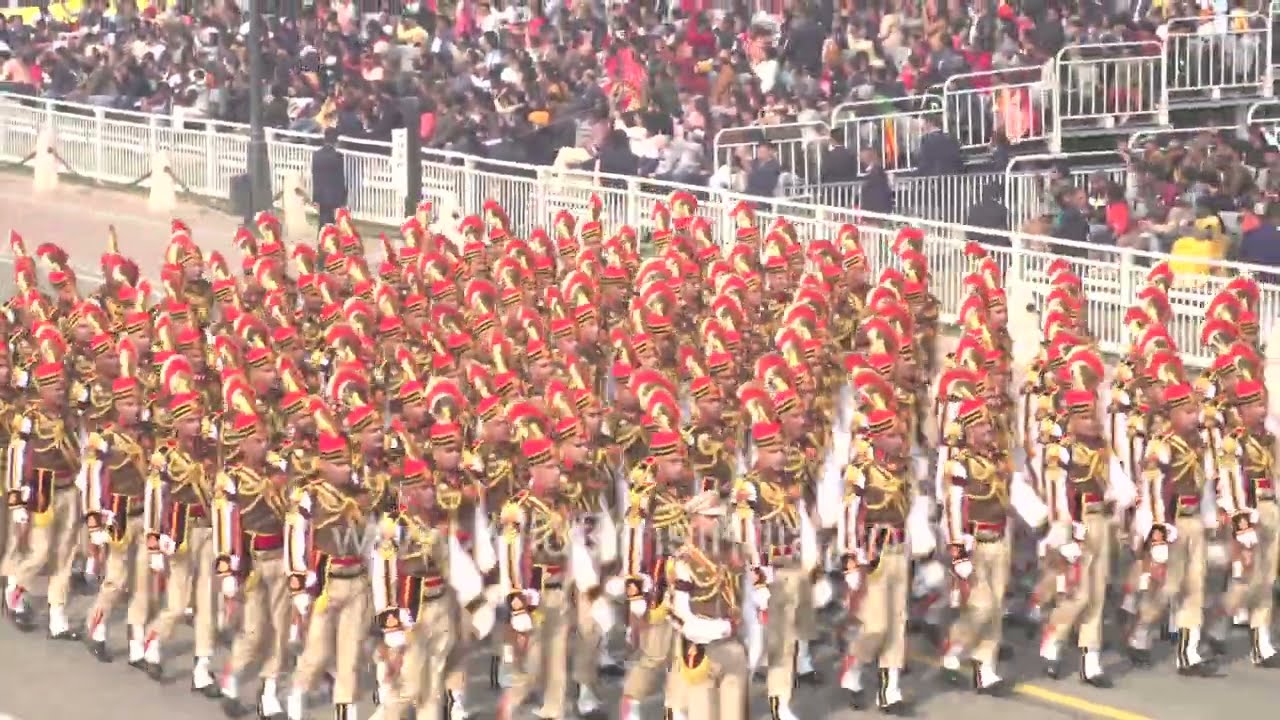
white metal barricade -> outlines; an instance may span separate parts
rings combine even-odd
[[[1049,109],[1052,99],[1044,77],[1051,72],[1047,63],[1044,67],[1018,68],[954,75],[943,84],[943,127],[967,149],[989,146],[997,130],[1002,131],[1012,144],[1045,140],[1049,130]]]
[[[1126,166],[1113,164],[1118,154],[1111,151],[1089,151],[1066,154],[1044,154],[1015,157],[1010,160],[1003,177],[1003,202],[1009,214],[1010,227],[1020,228],[1033,218],[1057,214],[1058,207],[1049,175],[1045,169],[1033,169],[1034,165],[1068,162],[1068,175],[1066,179],[1075,187],[1086,188],[1090,178],[1100,173],[1108,180],[1128,189],[1128,174]]]
[[[773,146],[784,172],[792,174],[795,179],[789,185],[804,187],[817,184],[821,180],[822,161],[830,136],[830,127],[825,121],[811,121],[773,124],[763,124],[721,129],[716,135],[714,141],[714,161],[717,167],[729,161],[731,155],[754,157],[762,144],[767,143]]]
[[[1251,103],[1260,96],[1269,97],[1273,96],[1271,60],[1272,18],[1256,14],[1218,16],[1170,19],[1165,27],[1165,83],[1168,103],[1184,107],[1206,107],[1229,103]]]
[[[1175,140],[1182,141],[1192,139],[1204,133],[1218,134],[1223,133],[1229,133],[1234,136],[1241,137],[1241,128],[1236,125],[1214,125],[1200,127],[1165,129],[1141,130],[1130,135],[1126,144],[1130,150],[1137,150],[1147,143],[1154,142],[1161,147],[1167,147],[1170,142]]]
[[[869,147],[879,154],[883,167],[889,171],[907,171],[916,169],[916,155],[920,141],[924,134],[926,118],[934,118],[941,127],[943,123],[943,105],[941,96],[926,94],[896,101],[880,99],[845,103],[834,108],[830,127],[845,134],[845,144],[856,152]],[[906,103],[921,106],[910,110],[899,110]]]
[[[513,232],[521,236],[549,223],[557,207],[584,213],[592,193],[602,198],[607,228],[616,229],[625,223],[642,232],[652,229],[652,203],[667,199],[677,190],[693,193],[699,200],[698,214],[710,221],[714,238],[726,247],[734,242],[735,224],[729,213],[743,199],[757,204],[761,224],[785,215],[803,240],[834,239],[842,223],[858,223],[874,272],[897,264],[890,250],[897,228],[910,225],[922,229],[931,270],[931,289],[941,301],[941,321],[953,322],[964,298],[963,278],[969,267],[964,238],[971,233],[996,237],[1009,246],[992,249],[1006,269],[1006,285],[1013,289],[1024,283],[1038,293],[1048,287],[1047,266],[1062,255],[1051,248],[1070,244],[1046,237],[969,227],[960,222],[935,221],[905,216],[866,213],[854,207],[833,207],[773,198],[754,198],[637,178],[576,172],[441,153],[422,163],[426,193],[455,204],[442,218],[477,212],[487,198],[499,201],[513,220]],[[214,131],[175,130],[163,119],[125,123],[100,116],[81,106],[64,113],[45,103],[35,108],[24,100],[0,94],[0,163],[26,163],[35,153],[37,136],[49,128],[55,152],[66,169],[94,181],[116,183],[149,164],[159,149],[172,150]],[[1123,312],[1134,303],[1150,265],[1171,258],[1167,255],[1088,245],[1076,247],[1081,258],[1069,261],[1085,280],[1090,328],[1104,351],[1120,351],[1128,341]],[[1202,367],[1214,361],[1213,352],[1195,343],[1211,295],[1232,275],[1249,272],[1262,278],[1260,320],[1264,337],[1280,319],[1280,285],[1273,280],[1276,269],[1235,263],[1196,261],[1211,274],[1178,277],[1193,286],[1174,294],[1174,318],[1169,325],[1189,365]],[[365,176],[370,184],[352,194],[350,208],[355,217],[394,226],[403,219],[403,206],[384,185],[402,190],[407,161],[395,142],[387,153],[343,150],[350,177]],[[246,171],[242,147],[213,144],[214,154],[190,156],[185,173],[202,178]],[[317,145],[310,142],[286,142],[276,135],[268,140],[275,174],[307,165]],[[926,204],[951,192],[965,192],[930,179],[902,192],[924,198]],[[218,198],[221,188],[206,183],[187,186],[190,193]],[[231,132],[224,127],[220,134],[236,137],[246,134],[242,125]],[[102,138],[92,147],[85,138]]]
[[[1163,80],[1165,57],[1162,45],[1153,41],[1072,46],[1062,49],[1056,57],[1054,71],[1056,90],[1053,115],[1055,152],[1060,151],[1061,138],[1065,132],[1080,135],[1113,133],[1115,128],[1128,125],[1137,128],[1166,125],[1168,121],[1168,103]]]

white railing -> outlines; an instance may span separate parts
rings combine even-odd
[[[760,146],[766,142],[771,145],[783,170],[795,177],[794,186],[805,187],[818,184],[821,180],[823,156],[830,136],[830,126],[824,121],[810,121],[752,125],[719,129],[714,139],[713,159],[716,167],[729,162],[732,155],[745,153],[747,157],[754,158]]]
[[[1050,290],[1045,270],[1060,255],[1051,249],[1073,247],[1073,264],[1085,282],[1088,321],[1103,350],[1116,351],[1128,344],[1122,315],[1134,302],[1150,266],[1169,257],[1137,251],[1076,245],[1016,232],[1001,232],[897,215],[881,215],[778,198],[749,198],[681,185],[499,162],[440,152],[438,161],[423,161],[424,196],[436,202],[443,212],[476,212],[486,199],[496,199],[508,210],[516,235],[528,235],[536,226],[548,223],[559,208],[584,213],[593,193],[604,202],[604,216],[613,228],[625,223],[645,232],[652,228],[650,214],[655,202],[668,199],[674,190],[688,190],[701,199],[698,213],[712,221],[717,241],[727,247],[733,243],[735,227],[728,213],[742,199],[755,202],[762,225],[785,215],[803,240],[835,238],[841,223],[858,223],[870,264],[878,271],[897,262],[890,249],[898,228],[909,224],[926,232],[926,252],[932,267],[931,288],[940,300],[943,321],[953,321],[963,298],[962,280],[968,268],[963,250],[966,236],[980,235],[1000,241],[990,250],[1006,270],[1007,288],[1034,301]],[[213,198],[227,198],[227,179],[244,172],[245,128],[225,125],[215,130],[174,129],[167,118],[113,120],[85,105],[74,108],[84,115],[19,104],[24,98],[0,95],[0,165],[22,163],[34,155],[38,136],[47,129],[52,133],[54,152],[68,171],[97,182],[148,184],[140,179],[161,149],[168,153],[173,171],[193,194]],[[1230,276],[1246,272],[1263,277],[1259,318],[1265,334],[1280,315],[1280,287],[1267,275],[1277,269],[1235,263],[1205,262],[1215,275],[1179,279],[1192,285],[1172,292],[1174,315],[1169,327],[1189,364],[1203,366],[1215,358],[1197,342],[1205,306]],[[345,150],[353,216],[394,226],[403,219],[400,189],[406,187],[403,143],[392,143],[385,154]],[[278,181],[287,170],[302,170],[303,185],[310,185],[309,161],[315,146],[299,135],[276,133],[269,142],[274,175]]]

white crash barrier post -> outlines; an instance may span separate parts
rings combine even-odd
[[[282,198],[284,231],[287,237],[295,241],[308,241],[314,237],[307,215],[307,207],[303,191],[301,174],[295,170],[285,174]]]
[[[58,161],[54,153],[56,137],[52,120],[43,129],[37,138],[35,153],[33,160],[33,188],[35,192],[50,192],[57,189],[59,182],[59,172]]]
[[[171,215],[177,204],[177,189],[175,181],[170,173],[170,163],[168,153],[162,149],[153,154],[151,171],[149,182],[148,209],[153,214]]]

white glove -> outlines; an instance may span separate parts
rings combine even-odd
[[[528,612],[514,613],[511,619],[511,627],[517,632],[523,634],[530,632],[532,629],[532,619]]]
[[[966,558],[953,562],[953,571],[956,576],[963,580],[968,579],[972,574],[973,568],[972,560]]]
[[[1062,557],[1069,562],[1073,563],[1080,559],[1082,552],[1080,545],[1076,541],[1071,541],[1060,546],[1058,550]]]
[[[522,592],[527,606],[531,608],[536,607],[540,605],[540,594],[537,590],[527,589]]]
[[[492,631],[496,621],[496,612],[493,605],[486,602],[477,607],[471,614],[471,623],[473,628],[476,632],[477,637],[482,639],[488,636]]]
[[[165,555],[172,555],[176,550],[176,543],[173,538],[163,533],[159,538],[159,551]]]
[[[771,596],[768,586],[757,586],[752,589],[752,602],[755,607],[762,610],[768,607]]]
[[[1072,523],[1072,538],[1078,542],[1085,540],[1086,534],[1086,527],[1084,523]]]
[[[384,632],[384,642],[388,648],[396,649],[402,647],[405,643],[406,639],[405,632],[402,630]]]
[[[305,578],[304,587],[309,588],[315,587],[318,583],[318,575],[313,571],[308,571]]]
[[[149,561],[149,566],[152,571],[161,572],[166,568],[166,558],[162,553],[154,552],[150,554]]]
[[[1161,564],[1167,563],[1169,556],[1169,551],[1167,543],[1159,543],[1151,545],[1150,552],[1150,558],[1153,562]]]
[[[640,617],[644,616],[648,609],[648,603],[646,599],[642,597],[631,600],[629,603],[629,610],[633,616]]]
[[[90,531],[89,535],[90,543],[95,546],[104,546],[110,541],[110,533],[104,529]]]
[[[1236,533],[1235,537],[1238,543],[1245,548],[1251,548],[1258,544],[1258,537],[1255,529],[1251,527],[1246,530]]]
[[[20,525],[30,523],[30,513],[26,508],[20,507],[16,507],[11,510],[11,518],[14,523]]]
[[[616,619],[614,615],[613,609],[607,600],[603,597],[599,597],[590,604],[589,613],[592,619],[597,625],[603,633],[607,634],[616,623]]]
[[[813,585],[812,601],[815,608],[825,608],[833,599],[834,592],[828,579],[822,575]]]
[[[1045,536],[1045,544],[1050,548],[1058,547],[1069,542],[1069,535],[1067,527],[1061,524],[1054,524],[1049,529]]]
[[[854,572],[849,572],[844,574],[845,581],[850,591],[856,592],[860,588],[862,576],[861,571],[856,571]]]
[[[308,593],[298,593],[293,596],[292,601],[294,607],[298,614],[305,616],[310,607],[311,597]]]
[[[604,588],[604,593],[608,596],[614,598],[620,598],[624,596],[626,591],[625,584],[625,580],[619,576],[614,576],[605,581]]]
[[[232,598],[238,593],[238,581],[236,577],[232,576],[226,576],[221,579],[221,592],[224,598]]]

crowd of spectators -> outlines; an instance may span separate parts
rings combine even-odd
[[[785,125],[830,119],[833,109],[846,102],[882,102],[888,110],[917,106],[926,91],[954,75],[992,69],[1035,68],[1069,44],[1139,38],[1158,30],[1147,18],[1198,14],[1199,6],[1187,0],[815,0],[788,2],[686,0],[654,3],[554,0],[528,4],[497,0],[420,0],[416,3],[322,0],[304,9],[295,2],[268,17],[264,49],[267,125],[307,132],[336,127],[342,137],[384,140],[405,123],[401,98],[416,97],[423,112],[417,129],[425,147],[541,164],[563,164],[771,195],[795,184],[858,180],[886,159],[882,148],[864,161],[857,150],[869,145],[838,128],[829,135]],[[182,122],[248,120],[248,24],[243,10],[229,0],[88,0],[78,17],[61,23],[47,13],[29,24],[13,17],[0,33],[4,87],[104,107],[170,114]],[[956,172],[951,150],[925,151],[918,160],[923,172]],[[716,154],[719,131],[748,125],[764,129],[726,133]],[[1232,0],[1241,9],[1259,0]],[[997,144],[1006,145],[1007,133],[995,133]]]
[[[925,93],[956,74],[1038,67],[1066,46],[1156,37],[1165,18],[1199,15],[1203,7],[1243,14],[1262,0],[970,0],[801,0],[797,2],[690,0],[644,3],[597,0],[544,0],[530,4],[502,0],[318,0],[312,5],[276,2],[263,41],[267,125],[310,133],[334,127],[342,138],[384,140],[406,122],[402,98],[415,97],[423,113],[416,129],[426,148],[536,164],[559,164],[772,196],[799,185],[869,179],[878,184],[894,166],[879,138],[862,138],[859,124],[842,124],[829,134],[794,125],[831,119],[832,110],[849,101],[888,111],[912,109],[927,101]],[[0,32],[0,78],[5,87],[108,108],[169,114],[180,122],[248,121],[248,21],[232,0],[87,0],[83,12],[66,23],[46,14],[28,24],[13,18]],[[911,140],[920,144],[913,161],[920,174],[950,174],[965,170],[958,143],[930,115]],[[998,164],[1019,138],[998,122],[988,124]]]
[[[1280,269],[1280,145],[1256,124],[1242,138],[1228,131],[1206,131],[1187,137],[1155,135],[1135,148],[1122,147],[1119,152],[1127,163],[1121,175],[1100,170],[1082,176],[1062,161],[1046,169],[1043,179],[1042,211],[1020,228],[1010,228],[1010,213],[998,186],[969,209],[965,224],[986,229],[1015,229],[1077,243],[1052,247],[1057,254],[1080,257],[1090,256],[1088,247],[1132,249],[1173,254],[1177,273],[1186,277],[1216,274],[1212,261],[1231,260]],[[1007,243],[1001,237],[973,231],[969,239],[995,245]]]

